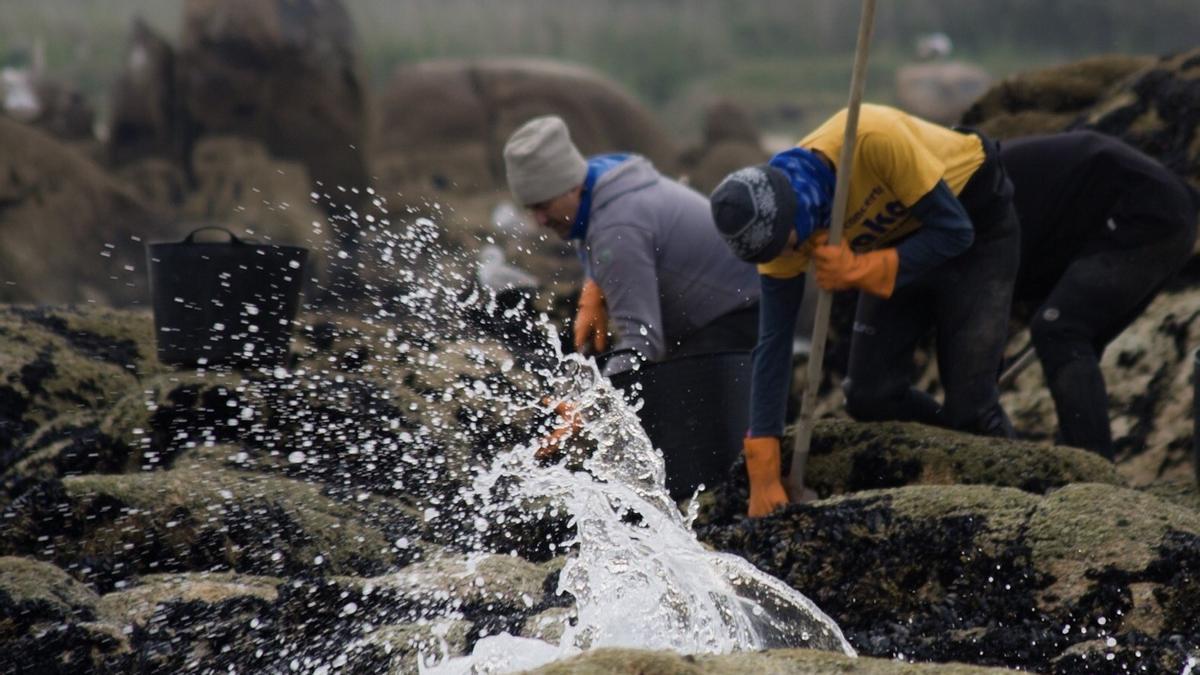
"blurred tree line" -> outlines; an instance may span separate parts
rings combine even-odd
[[[397,64],[433,57],[508,55],[543,55],[589,64],[632,87],[642,98],[664,113],[700,92],[752,97],[771,89],[842,99],[861,3],[850,0],[345,0],[361,37],[364,65],[376,83],[382,83]],[[916,37],[937,30],[952,38],[956,56],[980,62],[999,77],[1020,69],[1108,52],[1163,54],[1200,44],[1200,0],[893,0],[879,3],[873,49],[875,98],[887,98],[881,88],[896,65],[912,58]],[[170,39],[176,35],[183,0],[0,0],[0,52],[8,63],[19,62],[36,38],[44,42],[47,67],[73,82],[101,104],[123,56],[126,33],[134,15],[141,15]]]

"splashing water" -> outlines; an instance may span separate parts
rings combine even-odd
[[[297,640],[282,634],[256,665],[326,673],[383,651],[397,665],[436,673],[503,672],[533,667],[597,647],[620,646],[705,654],[778,647],[809,647],[855,654],[835,623],[803,595],[737,557],[706,550],[691,530],[695,501],[686,516],[665,491],[663,457],[651,446],[633,410],[589,360],[561,354],[557,335],[545,314],[531,320],[530,297],[499,294],[514,283],[489,284],[478,277],[475,254],[447,249],[440,226],[426,217],[402,227],[389,222],[383,198],[375,197],[378,219],[347,216],[359,229],[355,265],[345,267],[368,292],[367,310],[326,337],[355,344],[333,363],[329,350],[311,353],[304,367],[280,368],[232,383],[230,404],[244,410],[236,425],[226,422],[188,430],[179,441],[208,446],[235,437],[246,445],[233,461],[242,469],[265,467],[321,486],[323,493],[348,504],[393,500],[372,515],[397,521],[394,548],[405,561],[398,572],[352,582],[294,578],[288,582],[289,594],[313,593],[314,634]],[[548,515],[565,523],[542,558],[565,558],[555,591],[565,606],[558,637],[546,641],[481,630],[470,656],[458,657],[448,643],[476,587],[476,567],[515,558],[522,531],[540,528]],[[555,400],[573,401],[584,421],[560,462],[540,463],[533,455],[551,410],[542,398],[551,391]],[[410,627],[427,628],[430,638],[404,639],[409,651],[393,656],[389,637]],[[339,369],[361,348],[364,355],[353,371]],[[423,520],[406,531],[401,523],[415,512]],[[270,616],[262,616],[252,628],[271,626]],[[346,260],[338,249],[328,258]]]
[[[1197,665],[1198,661],[1196,657],[1190,656],[1181,674],[1182,675],[1191,675],[1195,666]]]
[[[562,354],[554,328],[544,314],[516,330],[540,336],[540,343],[525,351],[524,371],[537,375],[533,390],[517,394],[478,386],[464,388],[477,401],[514,418],[533,409],[550,413],[540,394],[553,390],[555,399],[573,402],[585,423],[574,439],[592,447],[590,453],[547,465],[535,460],[536,439],[499,449],[490,465],[474,466],[475,478],[457,497],[474,511],[477,533],[465,535],[472,550],[487,552],[482,533],[493,527],[521,529],[537,518],[511,518],[532,504],[551,505],[568,513],[575,535],[557,547],[571,552],[560,573],[557,593],[574,599],[574,619],[563,621],[561,638],[554,643],[502,633],[478,640],[470,656],[448,659],[445,640],[438,639],[435,652],[418,655],[421,670],[433,673],[503,672],[534,667],[593,648],[615,646],[670,650],[683,653],[721,653],[777,647],[810,647],[856,655],[836,624],[803,595],[736,556],[708,551],[689,528],[696,508],[686,517],[667,493],[662,455],[651,446],[634,412],[591,361]],[[494,289],[470,283],[471,272],[454,268],[455,258],[439,248],[434,222],[421,218],[398,235],[381,230],[374,246],[383,265],[400,259],[399,279],[413,286],[401,299],[406,311],[447,335],[473,333],[463,309],[473,307],[510,328],[521,307],[501,306]],[[438,627],[460,613],[430,611],[421,618]],[[419,260],[433,261],[423,275],[418,269]]]
[[[532,460],[533,448],[519,446],[505,454],[476,480],[476,491],[487,502],[496,485],[507,477],[520,479],[516,499],[555,499],[571,514],[577,533],[572,543],[578,547],[563,569],[557,591],[575,598],[577,622],[566,627],[557,645],[502,634],[478,642],[472,656],[445,661],[427,673],[505,672],[530,668],[595,647],[633,647],[689,653],[722,653],[778,647],[809,647],[855,654],[835,623],[806,597],[735,556],[709,551],[699,542],[664,487],[665,472],[661,454],[652,448],[634,413],[591,362],[572,355],[561,361],[569,375],[557,377],[559,387],[587,420],[582,432],[596,447],[577,472],[560,464],[541,468]]]

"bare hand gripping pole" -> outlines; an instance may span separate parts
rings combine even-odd
[[[845,127],[845,133],[837,169],[828,245],[838,245],[842,238],[858,119],[865,83],[865,73],[875,10],[875,0],[864,0],[857,41]],[[814,424],[817,392],[820,382],[832,300],[830,291],[819,290],[807,371],[807,378],[788,480],[789,495],[793,502],[804,499],[804,475]],[[815,262],[809,262],[809,283],[815,279]]]

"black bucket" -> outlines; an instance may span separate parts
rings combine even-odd
[[[224,365],[240,367],[276,366],[283,363],[288,354],[292,326],[297,312],[308,250],[301,247],[257,244],[242,240],[224,228],[203,227],[191,232],[182,242],[147,244],[147,253],[159,361],[176,366],[203,366]],[[228,234],[229,242],[197,242],[194,235],[209,228]]]
[[[673,499],[689,498],[701,483],[710,488],[725,480],[732,464],[741,450],[742,439],[748,426],[751,363],[750,352],[732,351],[689,356],[643,365],[640,369],[627,371],[612,376],[610,381],[631,399],[643,398],[644,404],[638,415],[651,443],[663,453],[666,472],[666,486]]]

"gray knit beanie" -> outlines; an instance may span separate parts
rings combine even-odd
[[[710,195],[710,204],[715,225],[735,255],[742,260],[755,263],[766,262],[778,256],[785,246],[791,231],[796,210],[796,198],[786,174],[779,168],[765,164],[741,169],[727,176]]]
[[[566,124],[559,116],[544,116],[532,119],[516,130],[509,138],[503,150],[508,185],[516,201],[523,206],[534,205],[561,195],[584,182],[588,169],[586,161],[572,142]]]

